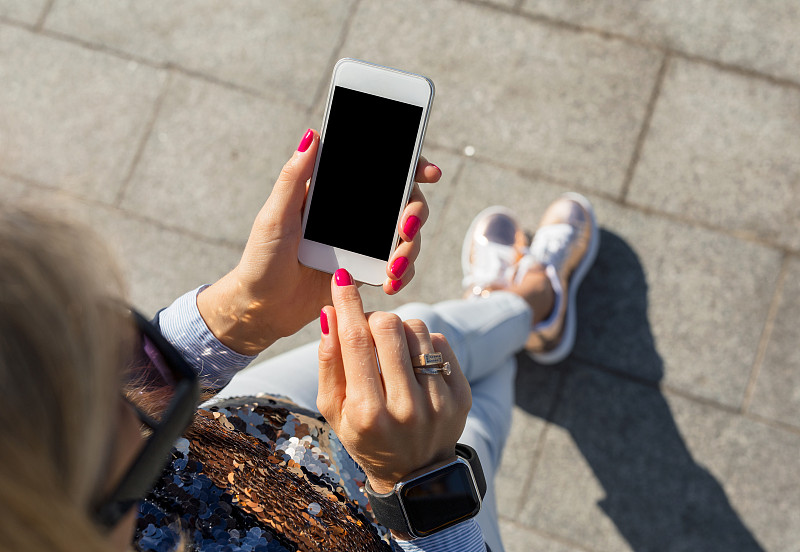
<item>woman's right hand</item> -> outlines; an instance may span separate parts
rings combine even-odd
[[[364,314],[361,298],[351,276],[344,270],[338,270],[331,281],[333,305],[323,308],[321,317],[322,337],[319,349],[319,388],[317,405],[349,453],[365,472],[374,490],[380,493],[388,492],[406,475],[441,461],[455,460],[455,445],[463,430],[471,404],[471,389],[449,344],[441,334],[430,334],[424,323],[418,320],[401,321],[395,314],[379,312]],[[414,372],[410,359],[420,354],[440,352],[451,366],[452,374],[421,375]]]

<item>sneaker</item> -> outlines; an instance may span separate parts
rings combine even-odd
[[[520,260],[528,253],[527,238],[510,210],[504,207],[494,206],[484,210],[474,218],[466,235],[462,248],[462,268],[464,276],[462,283],[466,297],[488,296],[491,291],[508,288],[513,283]]]
[[[599,248],[599,232],[594,211],[589,201],[580,194],[570,193],[564,195],[548,207],[534,236],[527,262],[545,265],[556,295],[552,313],[548,318],[533,327],[526,346],[527,351],[535,361],[541,364],[555,364],[567,357],[574,347],[576,331],[576,299],[578,288],[594,262]]]
[[[576,326],[575,300],[578,287],[596,258],[599,245],[599,232],[592,207],[588,200],[579,194],[565,194],[548,208],[529,248],[525,234],[511,211],[503,207],[490,207],[481,212],[473,221],[466,235],[462,250],[463,283],[467,297],[486,296],[493,290],[506,289],[522,280],[533,266],[544,266],[555,293],[554,309],[547,319],[533,326],[525,348],[535,361],[541,364],[555,364],[568,356],[574,345]]]

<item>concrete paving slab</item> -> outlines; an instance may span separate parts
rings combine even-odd
[[[123,208],[208,237],[244,244],[256,215],[268,196],[283,165],[291,156],[309,125],[307,116],[292,106],[271,102],[221,86],[176,75],[170,85],[139,163],[121,204]]]
[[[740,407],[753,365],[780,269],[781,255],[779,251],[716,232],[679,223],[596,199],[595,203],[600,223],[606,229],[596,265],[583,284],[579,298],[579,333],[574,354],[579,358],[655,382],[660,380],[672,387],[736,407]]]
[[[143,0],[135,2],[104,2],[99,4],[90,0],[62,0],[56,3],[46,22],[47,29],[160,63],[175,64],[191,72],[196,72],[262,92],[269,96],[293,101],[310,108],[317,88],[330,74],[331,57],[350,14],[352,1],[319,4],[271,3],[250,0],[233,3],[221,3],[215,0],[162,2],[155,0]]]
[[[28,186],[25,184],[13,179],[0,175],[0,197],[3,203],[9,202],[9,203],[18,201],[24,198],[28,192]]]
[[[798,485],[790,467],[800,442],[799,435],[772,429],[724,410],[663,393],[657,388],[572,364],[554,420],[555,429],[549,431],[541,463],[535,474],[529,501],[519,517],[521,522],[576,541],[595,550],[719,550],[760,551],[771,539],[771,550],[781,550],[794,536],[781,534],[797,519],[797,492],[776,493],[777,486],[784,482],[790,490]],[[755,483],[759,477],[771,480],[759,487]]]
[[[506,521],[501,520],[500,525],[501,534],[503,535],[503,544],[507,552],[529,552],[532,550],[539,552],[584,552],[589,549],[581,547],[574,547],[567,543],[549,538],[529,529],[526,529],[516,524]]]
[[[692,401],[667,394],[668,403],[688,447],[698,464],[705,467],[711,476],[723,486],[731,507],[759,544],[758,549],[744,541],[728,549],[747,551],[752,550],[788,551],[795,548],[800,538],[800,480],[797,476],[797,459],[800,454],[800,434]]]
[[[796,250],[800,249],[800,138],[797,132],[800,121],[800,90],[719,70],[704,64],[675,60],[670,64],[628,197],[632,202],[746,235],[750,235]]]
[[[662,54],[616,41],[550,27],[490,8],[448,0],[418,1],[412,3],[376,2],[362,3],[357,10],[341,53],[425,74],[434,80],[439,100],[434,101],[428,136],[433,143],[460,151],[468,145],[474,148],[476,156],[611,193],[619,192],[638,136],[661,61]],[[409,13],[424,14],[423,18],[408,17]]]
[[[43,12],[43,10],[47,3],[47,0],[0,0],[0,17],[6,17],[13,20],[33,25],[37,22]]]
[[[3,115],[0,119],[0,166],[4,172],[103,201],[112,201],[128,171],[147,126],[155,102],[164,81],[163,72],[6,25],[0,33],[0,83],[0,103],[3,107]]]
[[[796,69],[800,63],[800,43],[797,31],[800,26],[800,7],[792,0],[765,0],[755,2],[748,0],[694,0],[677,3],[667,0],[640,2],[633,0],[603,0],[599,2],[576,3],[553,0],[524,0],[522,7],[524,12],[541,15],[579,25],[627,36],[698,56],[800,82]]]
[[[88,226],[100,236],[121,268],[129,288],[129,299],[139,310],[148,315],[154,315],[159,309],[169,305],[178,296],[203,284],[214,282],[237,263],[241,252],[238,248],[217,245],[165,228],[157,223],[98,202],[88,202],[66,192],[35,187],[31,187],[23,199],[22,203]]]
[[[800,318],[800,259],[792,258],[788,262],[785,278],[785,283],[778,301],[778,309],[761,369],[757,380],[750,411],[761,416],[800,428],[800,346],[800,326],[798,322]]]

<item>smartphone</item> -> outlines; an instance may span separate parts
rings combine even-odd
[[[299,261],[308,267],[332,273],[339,268],[346,268],[357,281],[380,286],[387,278],[386,265],[397,244],[400,219],[413,187],[415,170],[420,153],[434,93],[433,83],[425,77],[353,59],[339,60],[334,68],[315,166],[306,201],[303,217],[303,233],[298,255]]]

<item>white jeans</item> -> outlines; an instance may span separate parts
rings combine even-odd
[[[404,320],[421,318],[431,332],[442,333],[451,345],[471,386],[473,402],[464,431],[459,440],[475,448],[481,460],[488,487],[481,512],[477,519],[486,540],[493,552],[502,552],[493,482],[511,424],[516,366],[515,353],[523,348],[530,331],[532,313],[527,303],[516,295],[505,292],[494,292],[487,298],[447,301],[432,306],[420,303],[406,304],[395,312]],[[318,341],[293,350],[254,366],[237,375],[219,396],[230,397],[265,392],[287,396],[300,406],[315,410],[318,384]]]

